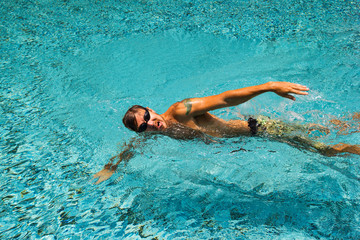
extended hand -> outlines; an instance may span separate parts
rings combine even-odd
[[[98,184],[110,178],[115,171],[115,169],[113,167],[109,166],[111,164],[107,164],[104,168],[104,169],[100,171],[93,176],[93,178],[98,178],[97,182],[94,184]]]
[[[295,101],[295,97],[289,94],[291,93],[301,95],[308,95],[308,94],[309,88],[303,85],[287,82],[269,82],[268,84],[270,85],[270,89],[277,94],[282,97],[288,98]]]

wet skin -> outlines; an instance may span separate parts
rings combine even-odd
[[[241,135],[250,135],[250,130],[247,121],[239,120],[231,120],[227,121],[217,117],[209,113],[205,113],[188,119],[185,121],[179,121],[175,118],[165,113],[160,115],[151,109],[147,108],[150,114],[150,119],[147,123],[147,128],[144,132],[162,132],[166,131],[168,133],[172,131],[172,126],[177,124],[181,124],[187,127],[204,133],[214,137],[233,137]],[[137,128],[139,128],[141,124],[145,123],[144,116],[146,110],[140,109],[135,115],[137,124]]]
[[[290,94],[303,95],[307,95],[309,90],[306,86],[285,82],[269,82],[264,84],[245,88],[227,91],[220,94],[201,98],[193,98],[184,100],[171,105],[167,111],[163,114],[159,114],[147,107],[150,115],[149,121],[145,121],[144,116],[146,111],[140,108],[135,115],[137,128],[138,130],[140,125],[146,123],[147,125],[146,132],[154,132],[165,133],[175,138],[179,138],[171,133],[176,132],[174,126],[181,130],[180,133],[183,138],[198,136],[194,132],[200,132],[215,137],[235,137],[241,135],[250,135],[250,130],[246,121],[240,120],[231,120],[227,121],[219,118],[209,113],[212,110],[238,105],[247,101],[258,95],[267,92],[272,92],[282,97],[295,101],[295,97]],[[124,150],[118,155],[112,158],[109,164],[105,165],[104,169],[93,176],[98,179],[97,184],[111,177],[120,162],[129,160],[133,155],[133,150],[141,141],[132,138],[129,144],[125,144]],[[326,147],[326,150],[319,153],[330,156],[345,152],[347,153],[360,154],[360,146],[341,143],[335,145]],[[111,161],[118,159],[115,164]],[[359,114],[354,116],[360,119]]]

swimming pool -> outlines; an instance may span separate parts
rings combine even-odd
[[[255,138],[226,139],[223,143],[207,145],[196,141],[178,141],[163,136],[148,142],[126,166],[122,165],[112,179],[95,186],[90,178],[105,165],[110,157],[119,152],[121,144],[135,135],[122,126],[121,119],[128,106],[141,104],[163,113],[171,103],[190,97],[199,97],[274,80],[298,82],[311,88],[310,96],[299,96],[294,103],[271,94],[266,94],[235,108],[216,111],[217,115],[227,119],[236,118],[240,114],[262,114],[294,122],[311,122],[327,124],[330,119],[346,116],[359,110],[360,95],[359,66],[359,4],[355,1],[234,1],[13,1],[3,2],[0,7],[1,70],[0,101],[1,173],[0,238],[37,239],[314,239],[356,239],[360,237],[359,222],[359,157],[352,155],[331,158],[303,151],[281,143]],[[329,144],[341,142],[360,144],[359,133],[340,135],[334,131],[320,140]]]

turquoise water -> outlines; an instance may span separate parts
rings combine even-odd
[[[122,127],[121,120],[126,109],[135,103],[148,106],[161,113],[174,102],[190,97],[199,97],[274,80],[298,82],[311,88],[309,96],[300,96],[293,102],[268,93],[237,107],[219,110],[214,113],[226,119],[238,118],[240,114],[262,114],[293,122],[313,122],[328,125],[333,133],[318,139],[329,144],[344,142],[360,145],[359,133],[341,135],[328,123],[331,118],[349,117],[351,113],[358,112],[360,99],[359,43],[359,1],[285,1],[2,1],[0,8],[0,112],[0,169],[0,239],[237,239],[360,239],[359,221],[360,179],[359,157],[354,155],[333,157],[326,157],[265,139],[240,137],[209,145],[196,141],[177,141],[164,136],[148,141],[127,165],[121,165],[111,179],[99,185],[93,185],[92,175],[101,170],[110,157],[120,152],[122,143],[136,135]]]

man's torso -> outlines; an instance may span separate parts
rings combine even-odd
[[[171,124],[179,124],[179,123],[188,127],[195,130],[200,131],[211,136],[218,137],[233,137],[241,135],[249,135],[250,131],[248,126],[247,121],[239,120],[232,120],[226,121],[211,114],[207,112],[203,114],[196,116],[176,116],[176,104],[174,104],[164,115],[169,124],[171,129]]]

